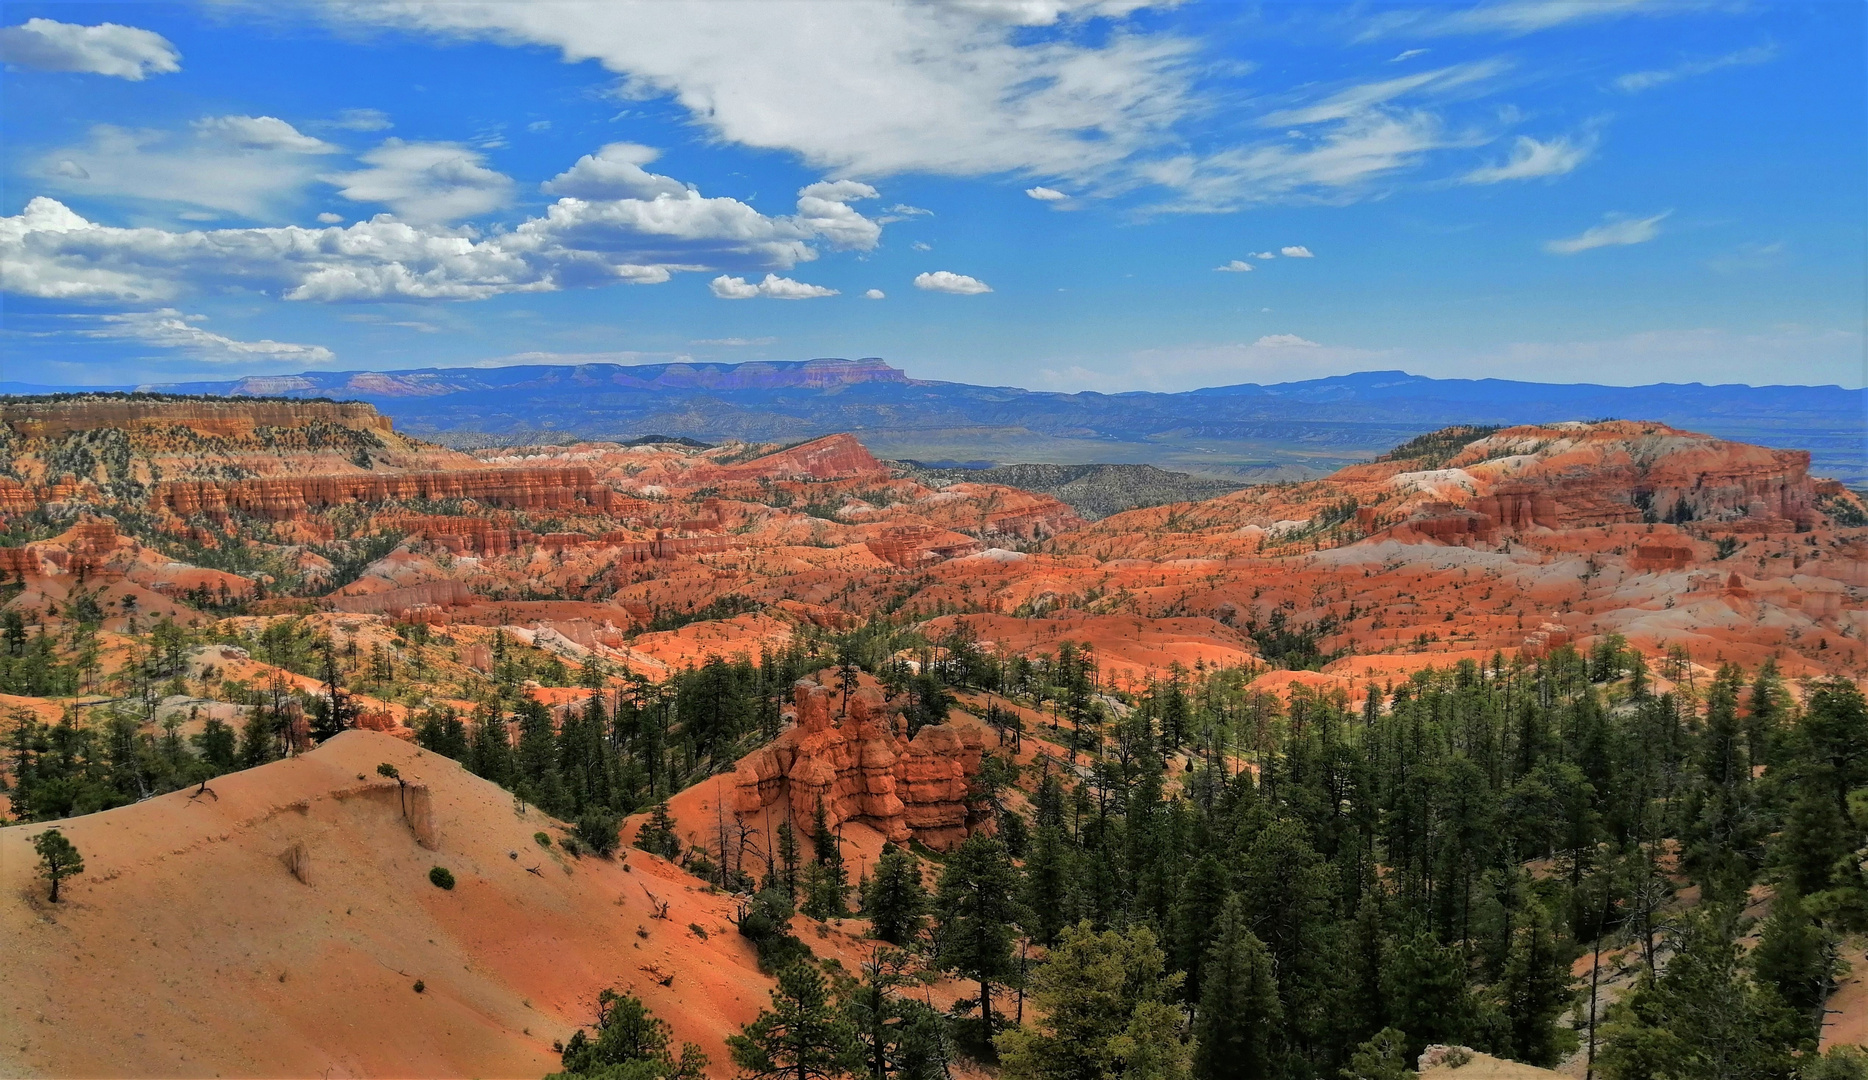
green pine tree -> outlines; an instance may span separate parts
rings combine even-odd
[[[1065,930],[1032,980],[1032,996],[1040,1017],[1035,1026],[1010,1029],[996,1038],[1004,1080],[1071,1080],[1088,1077],[1130,1080],[1182,1080],[1189,1075],[1190,1048],[1181,1039],[1179,1010],[1171,1004],[1183,975],[1165,973],[1165,956],[1147,927],[1097,933],[1086,920]]]
[[[1192,1073],[1201,1080],[1258,1080],[1274,1076],[1274,1047],[1282,1013],[1270,951],[1249,929],[1249,919],[1241,899],[1234,895],[1226,903],[1215,926],[1215,937],[1203,961],[1203,982],[1194,1029],[1196,1047]]]
[[[939,966],[977,983],[980,993],[973,1003],[979,1009],[981,1038],[989,1044],[994,1034],[993,987],[1017,976],[1018,969],[1011,954],[1017,926],[1030,921],[1031,915],[1021,899],[1020,877],[1001,841],[976,832],[951,853],[937,886],[934,906],[940,926]]]
[[[863,894],[864,913],[870,918],[875,936],[894,945],[905,946],[919,935],[928,902],[927,893],[922,883],[919,862],[911,852],[889,843],[884,846],[873,876],[868,879]]]
[[[808,963],[798,962],[783,969],[771,993],[772,1005],[741,1031],[726,1040],[733,1060],[748,1080],[820,1080],[847,1075],[865,1068],[856,1034],[830,1002],[824,977]]]
[[[56,828],[50,828],[36,835],[33,840],[33,847],[39,858],[37,874],[50,882],[50,902],[59,903],[60,883],[64,878],[83,872],[85,868],[83,858],[75,845]]]

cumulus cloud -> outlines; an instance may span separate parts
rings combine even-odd
[[[1030,198],[1041,201],[1061,201],[1070,198],[1066,193],[1045,186],[1036,186],[1025,190],[1025,194]]]
[[[1254,253],[1248,253],[1248,257],[1263,261],[1275,259],[1277,257],[1275,252],[1269,251],[1263,251]]]
[[[886,295],[884,291],[879,289],[871,288],[864,292],[864,298],[872,300],[880,300],[885,299]]]
[[[329,211],[319,213],[316,217],[317,221],[323,224],[336,224],[340,223],[345,219],[340,215]]]
[[[1255,268],[1250,264],[1239,259],[1235,259],[1214,269],[1219,272],[1251,272]]]
[[[162,301],[194,289],[239,288],[272,291],[290,300],[341,301],[397,298],[475,300],[505,293],[662,282],[679,272],[745,273],[787,269],[818,257],[820,248],[867,250],[877,245],[882,227],[848,205],[877,195],[869,184],[847,180],[825,181],[800,189],[796,215],[766,215],[738,199],[705,196],[689,187],[658,191],[653,198],[559,198],[541,214],[483,238],[471,230],[445,227],[437,222],[504,197],[508,181],[480,165],[478,153],[447,144],[412,144],[392,140],[365,157],[375,168],[334,177],[348,197],[385,201],[408,221],[382,215],[344,228],[287,227],[180,232],[151,228],[114,228],[92,223],[52,198],[35,198],[20,214],[0,222],[0,287],[25,295],[86,300]],[[614,164],[643,159],[643,151],[606,148],[559,176],[567,184],[620,183]],[[788,292],[781,278],[765,295],[824,295]],[[272,160],[286,151],[241,151]],[[174,185],[193,179],[175,170]],[[198,130],[224,134],[227,124]],[[66,186],[94,183],[67,177]]]
[[[53,149],[40,157],[32,171],[54,192],[177,203],[256,218],[275,218],[316,174],[317,158],[336,152],[336,147],[298,131],[292,124],[274,117],[231,115],[201,118],[191,124],[189,133],[99,125],[90,128],[87,142]]]
[[[584,199],[651,199],[663,194],[686,195],[687,187],[671,177],[647,172],[643,167],[660,156],[660,150],[638,144],[617,141],[602,147],[597,153],[583,156],[569,169],[540,185],[545,193]]]
[[[1670,68],[1650,70],[1628,73],[1613,80],[1613,86],[1625,93],[1637,93],[1683,79],[1705,74],[1730,67],[1762,64],[1774,60],[1780,51],[1774,44],[1766,44],[1712,58],[1685,62]]]
[[[172,307],[157,310],[92,316],[98,325],[77,332],[91,338],[130,340],[157,347],[174,350],[196,360],[217,363],[231,363],[273,360],[295,361],[307,364],[327,364],[336,356],[326,347],[262,339],[258,341],[239,341],[194,325],[205,318],[199,315],[184,315]]]
[[[722,275],[709,282],[714,296],[724,299],[750,299],[760,297],[784,300],[800,300],[838,295],[838,290],[797,281],[768,273],[761,282],[751,283],[740,277]]]
[[[1631,218],[1612,215],[1602,224],[1591,227],[1575,237],[1551,240],[1544,244],[1544,249],[1552,254],[1570,255],[1605,246],[1634,245],[1651,241],[1660,234],[1659,223],[1671,214],[1670,210],[1645,218]]]
[[[139,82],[151,74],[173,73],[180,70],[180,54],[173,44],[156,32],[112,23],[89,26],[65,23],[43,18],[32,18],[18,26],[0,28],[0,61],[15,67],[47,71],[93,73]]]
[[[973,277],[943,270],[918,274],[913,280],[914,287],[922,290],[959,295],[974,295],[993,292],[992,288],[982,281]]]
[[[409,142],[392,137],[359,158],[368,168],[353,172],[326,175],[323,179],[339,188],[338,193],[351,201],[380,203],[387,206],[400,218],[421,223],[449,222],[484,214],[510,203],[514,185],[510,178],[485,166],[483,154],[454,142]]]
[[[1313,254],[1307,247],[1299,245],[1285,246],[1280,249],[1280,254],[1289,258],[1314,258]]]
[[[1468,184],[1486,184],[1567,175],[1589,158],[1598,142],[1592,130],[1574,139],[1561,135],[1544,142],[1527,136],[1519,136],[1508,159],[1501,163],[1476,169],[1463,176],[1462,182]]]

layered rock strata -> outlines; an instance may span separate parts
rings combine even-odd
[[[881,696],[868,689],[850,695],[846,715],[833,720],[833,692],[818,684],[802,680],[794,690],[796,724],[772,744],[742,759],[736,775],[735,811],[746,816],[783,801],[796,821],[809,821],[820,802],[832,827],[854,820],[869,824],[894,843],[916,839],[939,851],[963,841],[973,827],[968,801],[984,748],[983,732],[976,728],[950,724],[924,726],[911,741],[899,734]]]

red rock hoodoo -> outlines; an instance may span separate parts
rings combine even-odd
[[[983,733],[975,727],[946,724],[923,727],[911,741],[896,732],[896,718],[872,689],[850,694],[846,716],[832,720],[833,692],[816,682],[800,681],[794,691],[796,724],[772,744],[742,759],[736,777],[735,811],[746,816],[784,800],[795,820],[809,821],[820,799],[832,827],[847,821],[862,821],[897,843],[915,839],[941,851],[967,837],[973,826],[967,801],[984,749]]]

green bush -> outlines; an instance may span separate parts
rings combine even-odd
[[[541,848],[550,848],[552,845],[552,839],[549,834],[543,831],[539,831],[534,834],[534,840]]]
[[[436,866],[430,870],[428,877],[432,884],[445,890],[453,890],[455,883],[454,876],[447,868]]]
[[[618,845],[618,817],[594,809],[580,817],[576,826],[576,838],[596,854],[608,858]]]

